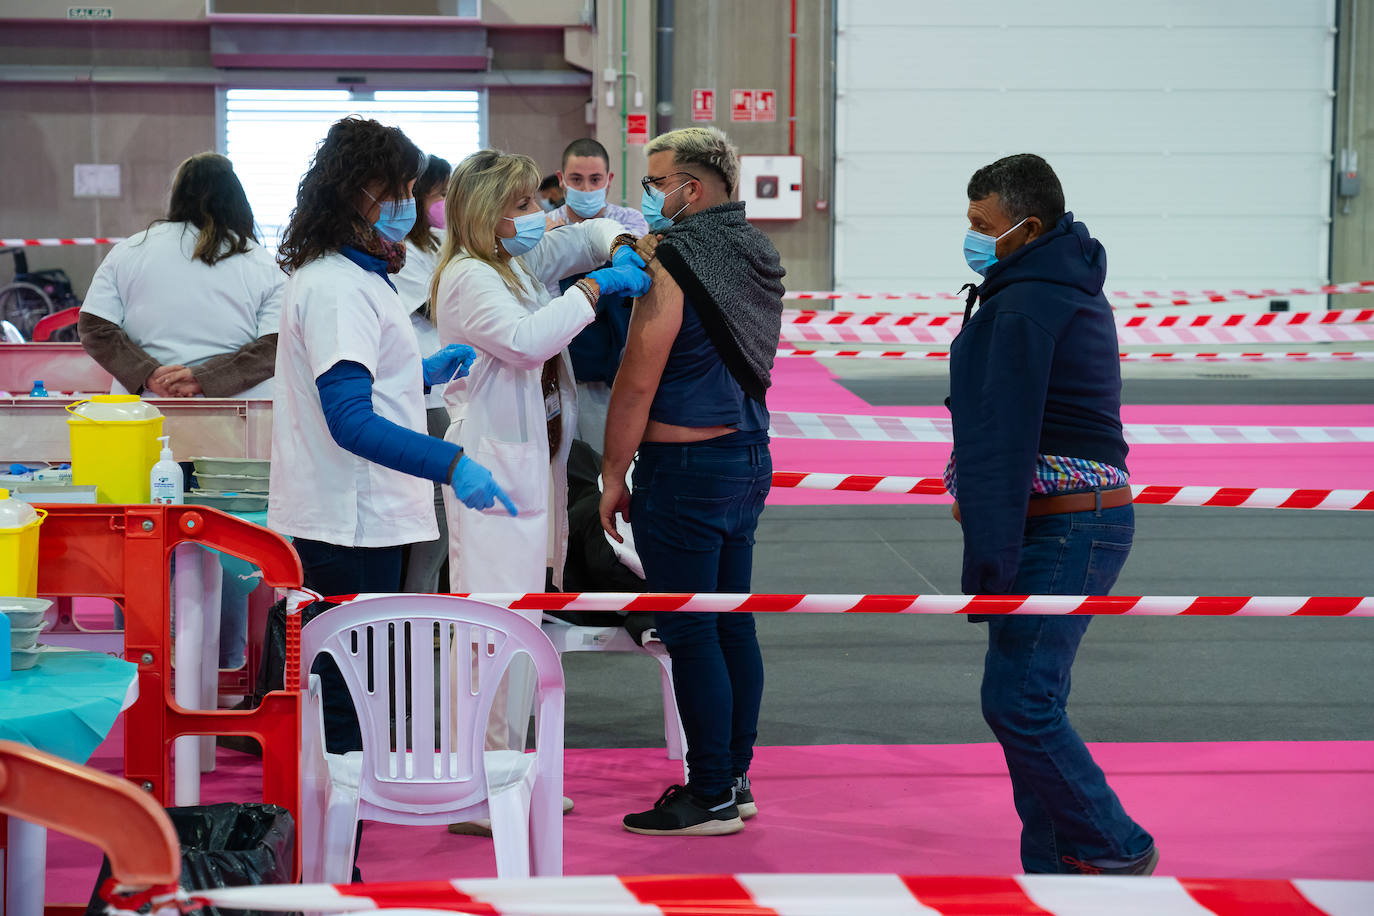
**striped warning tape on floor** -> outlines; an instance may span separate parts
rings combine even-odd
[[[927,418],[869,415],[852,415],[775,411],[771,415],[771,435],[780,438],[822,439],[826,440],[925,443],[946,443],[952,441],[952,424],[948,418]],[[1305,444],[1374,443],[1374,427],[1309,427],[1201,425],[1128,424],[1124,428],[1126,441],[1133,445],[1174,444]]]
[[[928,876],[881,874],[744,874],[736,875],[589,876],[524,879],[464,879],[348,885],[286,885],[189,891],[187,898],[223,909],[338,912],[424,910],[492,916],[853,916],[951,916],[955,914],[996,914],[1000,916],[1082,916],[1086,914],[1130,913],[1173,916],[1365,916],[1374,911],[1374,882],[1319,880],[1195,879],[1164,877],[1021,876]]]

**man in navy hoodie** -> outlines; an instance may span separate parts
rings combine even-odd
[[[950,374],[954,448],[945,476],[964,535],[962,590],[967,594],[1106,594],[1115,582],[1131,548],[1134,525],[1120,412],[1121,379],[1114,317],[1104,294],[1106,251],[1065,208],[1062,187],[1050,166],[1038,156],[1021,153],[977,170],[970,181],[965,260],[986,279],[969,294],[964,326],[951,347]],[[1151,874],[1159,857],[1152,838],[1127,813],[1066,716],[1071,664],[1091,616],[988,615],[989,643],[981,691],[983,714],[1004,749],[1022,829],[1020,857],[1027,873]]]

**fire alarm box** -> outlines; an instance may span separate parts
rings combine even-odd
[[[802,156],[741,155],[740,163],[739,199],[745,203],[747,217],[752,220],[800,220],[802,216]]]

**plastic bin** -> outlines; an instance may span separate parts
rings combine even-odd
[[[7,489],[0,488],[0,595],[11,597],[32,598],[36,593],[37,569],[40,527],[47,514],[44,510],[34,508],[24,502],[11,498]]]
[[[96,485],[97,501],[102,503],[145,504],[150,501],[150,471],[159,458],[161,447],[158,439],[162,434],[164,417],[157,408],[134,395],[96,395],[87,401],[79,401],[69,406],[68,425],[74,483],[78,485]]]

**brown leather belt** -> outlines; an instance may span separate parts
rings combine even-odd
[[[1098,491],[1087,491],[1031,498],[1027,510],[1027,517],[1035,517],[1120,507],[1133,502],[1132,492],[1129,486],[1121,486],[1115,488]],[[957,500],[952,507],[953,518],[957,521],[962,521]]]

